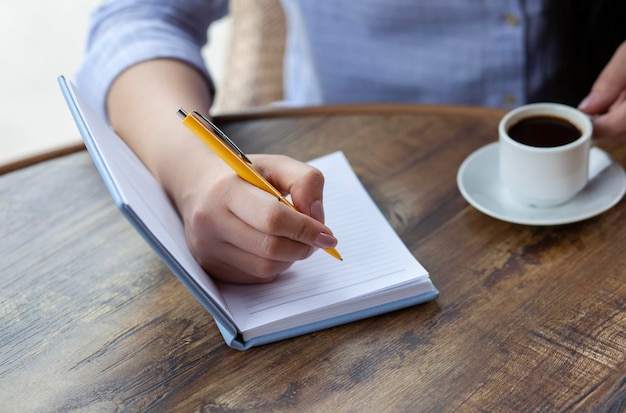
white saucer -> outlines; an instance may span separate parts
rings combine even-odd
[[[530,225],[557,225],[575,222],[590,218],[608,210],[620,201],[626,191],[626,173],[620,164],[616,163],[601,149],[593,147],[590,153],[590,180],[586,187],[571,200],[564,204],[548,208],[539,208],[522,205],[512,199],[507,189],[502,186],[498,174],[498,164],[499,156],[498,143],[494,142],[479,149],[470,155],[461,165],[457,175],[457,183],[461,193],[468,203],[480,211],[492,217],[509,222]]]

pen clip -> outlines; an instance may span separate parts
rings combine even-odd
[[[245,161],[250,164],[252,163],[241,149],[223,132],[213,123],[199,112],[193,111],[192,113],[196,115],[204,124],[214,135],[227,145],[238,155]],[[184,118],[188,115],[186,111],[181,108],[177,111],[180,117]]]

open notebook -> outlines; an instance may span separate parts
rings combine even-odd
[[[296,263],[272,283],[253,285],[234,285],[215,281],[197,264],[186,244],[182,222],[162,188],[131,150],[86,103],[70,81],[60,75],[59,83],[85,144],[115,203],[126,217],[174,273],[214,317],[227,345],[241,350],[380,314],[435,299],[439,294],[426,271],[405,246],[368,195],[342,153],[336,152],[309,162],[322,171],[326,177],[324,193],[326,222],[340,241],[338,247],[344,261],[339,261],[320,250],[307,259]]]

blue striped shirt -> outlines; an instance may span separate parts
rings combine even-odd
[[[545,12],[546,0],[434,0],[282,0],[289,28],[285,57],[284,90],[287,103],[297,105],[358,102],[410,102],[460,104],[508,108],[527,102],[549,81],[555,77],[555,46],[544,37],[549,27]],[[111,83],[124,69],[143,60],[166,57],[185,61],[199,69],[209,78],[200,50],[207,40],[207,30],[210,24],[228,13],[228,1],[221,0],[108,0],[93,11],[86,56],[75,79],[93,106],[104,115],[106,94]]]

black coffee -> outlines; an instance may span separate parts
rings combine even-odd
[[[581,131],[567,120],[553,116],[540,115],[522,119],[508,129],[508,133],[511,138],[526,145],[538,147],[553,147],[565,145],[578,139],[581,135]]]

